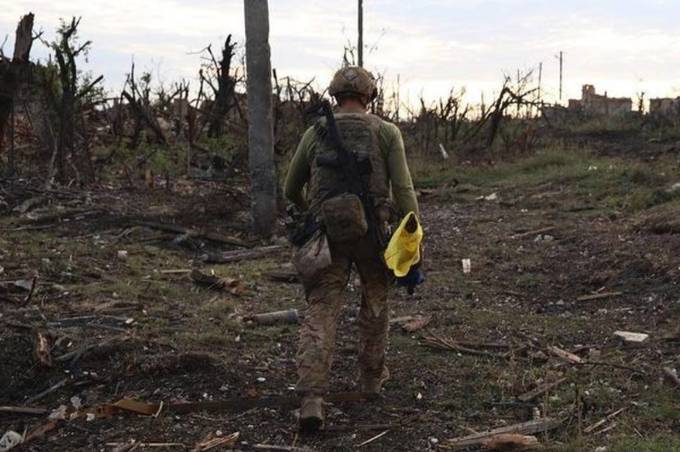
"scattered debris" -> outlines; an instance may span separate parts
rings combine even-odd
[[[525,422],[495,429],[480,433],[476,433],[462,437],[451,439],[442,444],[442,447],[452,449],[475,446],[482,446],[486,442],[499,435],[510,433],[524,435],[532,435],[553,430],[562,424],[561,420],[546,417],[546,418]]]
[[[639,333],[623,331],[614,331],[614,335],[620,338],[626,342],[638,343],[642,343],[648,339],[649,335],[644,333]]]
[[[11,430],[5,432],[0,439],[0,452],[5,452],[17,446],[23,442],[23,436],[16,432]]]
[[[243,317],[243,320],[247,322],[253,322],[259,325],[271,325],[279,323],[290,324],[295,324],[299,323],[299,315],[297,309],[290,309],[286,310],[257,314]]]
[[[623,292],[603,292],[581,296],[577,298],[577,301],[583,302],[584,301],[589,301],[608,298],[615,297],[623,295]]]
[[[245,289],[241,280],[233,278],[221,278],[214,275],[209,275],[204,273],[197,269],[191,271],[191,279],[198,285],[202,285],[214,290],[227,291],[233,295],[238,296],[244,293]]]
[[[86,353],[95,349],[103,347],[110,344],[119,339],[118,337],[113,337],[105,340],[99,343],[89,344],[83,346],[77,349],[59,356],[54,359],[55,361],[60,362],[71,360],[72,363],[74,363],[79,359]]]
[[[541,395],[559,386],[567,380],[567,378],[560,378],[553,381],[549,381],[539,385],[534,389],[523,394],[517,397],[519,401],[527,403],[535,399]]]
[[[138,448],[168,448],[173,447],[185,449],[187,448],[186,444],[182,443],[172,442],[150,442],[146,443],[142,442],[136,442],[135,440],[131,440],[131,442],[127,443],[114,442],[104,443],[108,447],[114,447],[116,451],[121,452],[125,452],[134,450]]]
[[[34,402],[43,398],[55,391],[65,386],[71,381],[68,377],[61,380],[55,384],[38,394],[28,399],[24,404],[29,405]]]
[[[555,346],[550,345],[546,347],[547,351],[557,357],[562,359],[567,362],[574,364],[583,364],[584,360],[579,356],[567,351]]]
[[[497,192],[495,192],[489,195],[476,197],[476,200],[493,201],[497,200],[498,199],[498,195]]]
[[[277,253],[285,249],[286,247],[279,245],[273,245],[249,250],[242,250],[225,252],[220,254],[205,254],[200,258],[207,263],[216,263],[221,264],[238,262],[244,260],[258,259],[267,257]]]
[[[549,226],[538,229],[524,232],[515,234],[511,236],[512,239],[516,239],[528,237],[530,236],[542,234],[553,231],[553,230],[557,229],[557,226]]]
[[[373,442],[386,435],[389,431],[390,430],[386,430],[381,433],[377,435],[376,435],[369,439],[361,443],[356,446],[357,449],[367,445]]]
[[[295,283],[299,282],[299,278],[298,273],[294,270],[281,270],[279,271],[272,271],[264,273],[264,276],[273,281],[289,283]]]
[[[51,411],[49,409],[40,407],[32,407],[4,406],[0,406],[0,413],[26,414],[27,415],[42,415],[47,414]]]
[[[219,234],[204,233],[172,224],[148,222],[137,222],[129,224],[132,226],[139,226],[183,236],[186,239],[195,239],[208,241],[225,245],[247,248],[251,248],[251,245],[239,239],[234,237],[218,235]]]
[[[262,450],[284,452],[314,452],[314,450],[305,447],[285,446],[274,445],[264,444],[256,444],[251,447],[255,450]]]
[[[34,351],[36,358],[41,365],[45,367],[52,367],[53,361],[51,353],[53,340],[49,333],[43,330],[38,329],[35,333],[34,347]]]
[[[624,407],[608,415],[597,422],[584,429],[583,432],[584,434],[588,434],[593,432],[600,427],[627,409]]]
[[[538,440],[535,436],[512,433],[505,433],[496,435],[482,442],[482,446],[491,451],[522,451],[536,448],[539,444]]]
[[[428,325],[432,321],[432,316],[428,315],[424,316],[422,315],[418,315],[413,318],[408,320],[401,324],[401,328],[408,333],[412,333],[422,329]]]
[[[239,431],[231,434],[223,437],[208,438],[196,444],[192,450],[192,452],[196,452],[207,451],[218,447],[225,448],[233,448],[240,435]]]
[[[20,214],[24,214],[30,210],[38,207],[42,205],[47,204],[48,198],[44,196],[37,196],[28,199],[11,210]]]
[[[466,347],[449,338],[440,337],[431,332],[427,333],[429,334],[423,336],[423,338],[425,345],[434,348],[455,351],[461,353],[499,358],[508,358],[511,356],[510,352],[500,353],[493,352]],[[483,346],[485,344],[479,344]]]
[[[664,375],[669,381],[673,383],[679,388],[680,388],[680,378],[678,375],[677,371],[668,367],[664,367],[662,370],[664,374]]]
[[[448,160],[449,156],[449,155],[442,143],[439,143],[439,148],[440,154],[443,160]]]

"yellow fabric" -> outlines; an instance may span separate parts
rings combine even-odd
[[[409,212],[402,220],[399,226],[392,236],[384,254],[385,261],[388,268],[393,271],[396,277],[402,277],[407,275],[411,267],[420,261],[420,247],[423,237],[423,230],[415,212]],[[417,225],[416,231],[412,233],[407,231],[406,226],[412,215],[416,219]]]

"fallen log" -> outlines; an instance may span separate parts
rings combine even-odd
[[[273,245],[247,250],[231,251],[218,254],[203,254],[200,259],[206,263],[214,263],[221,264],[238,262],[244,260],[248,260],[264,258],[276,253],[286,248],[286,247],[279,245]]]
[[[221,244],[246,248],[253,246],[235,237],[225,236],[217,234],[206,233],[187,228],[177,225],[165,223],[149,222],[131,222],[129,226],[139,226],[170,233],[184,235],[188,239],[195,239],[208,241]]]
[[[442,448],[454,449],[475,446],[480,446],[489,440],[498,435],[511,433],[525,435],[532,435],[553,430],[562,424],[562,420],[551,418],[544,418],[498,428],[488,431],[451,439],[442,444]]]
[[[299,282],[299,278],[296,271],[271,271],[263,274],[268,278],[273,281],[279,282],[290,283],[294,283]]]

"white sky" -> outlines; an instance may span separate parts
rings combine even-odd
[[[452,87],[466,87],[470,102],[478,102],[482,91],[490,98],[501,82],[503,72],[515,74],[517,69],[535,68],[543,61],[543,86],[549,100],[556,98],[558,82],[558,63],[555,55],[562,49],[565,55],[565,102],[567,97],[580,97],[580,85],[593,82],[599,92],[607,91],[610,96],[634,96],[644,90],[648,97],[680,95],[680,31],[676,20],[680,15],[680,0],[573,0],[569,1],[525,0],[365,0],[365,42],[368,47],[365,64],[370,69],[385,74],[388,88],[400,75],[403,99],[415,101],[421,93],[429,100],[446,95]],[[8,35],[4,53],[11,53],[14,30],[19,17],[29,11],[36,13],[36,28],[52,39],[60,17],[83,16],[80,37],[94,41],[86,69],[105,76],[106,88],[119,89],[133,58],[138,69],[151,70],[167,84],[180,78],[196,81],[200,57],[190,54],[212,42],[214,48],[219,47],[230,32],[240,44],[244,42],[243,5],[242,0],[149,0],[145,1],[55,0],[0,0],[0,42]],[[301,80],[315,79],[323,87],[340,63],[343,49],[348,39],[355,40],[356,22],[356,0],[270,0],[272,63],[280,77],[288,75]],[[45,47],[37,43],[33,56],[46,58]]]

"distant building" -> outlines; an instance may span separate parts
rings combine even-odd
[[[608,97],[607,92],[603,95],[596,94],[594,85],[587,84],[582,86],[582,99],[569,99],[567,107],[571,110],[579,110],[591,115],[618,116],[626,114],[632,111],[632,98],[616,98]]]
[[[680,96],[675,98],[658,98],[650,99],[649,113],[659,115],[680,115]]]

